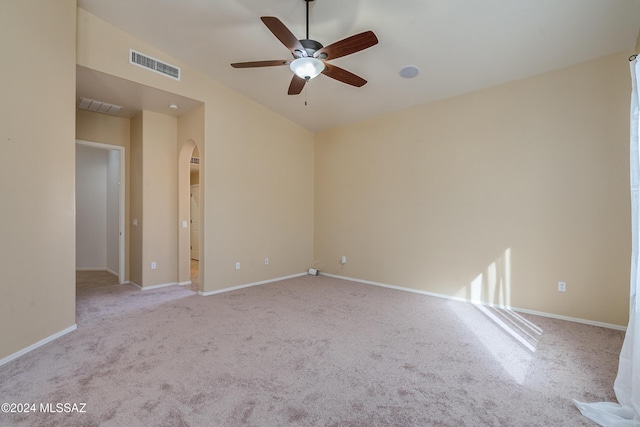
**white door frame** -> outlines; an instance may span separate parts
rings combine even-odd
[[[122,284],[126,283],[125,276],[125,147],[114,145],[76,139],[76,144],[79,145],[108,150],[117,150],[119,154],[120,169],[119,184],[119,239],[119,283]]]
[[[197,242],[198,262],[200,259],[200,237],[199,239],[200,231],[200,221],[201,223],[200,214],[200,184],[190,184],[190,194],[194,194],[194,187],[196,187],[198,196],[197,195],[198,205],[197,214],[198,224],[198,228],[197,233],[198,235]],[[193,250],[192,248],[193,244],[193,237],[192,239],[193,234],[191,230],[192,225],[193,207],[191,200],[193,196],[190,196],[190,228],[189,232],[190,246],[190,259],[195,259],[192,258]]]

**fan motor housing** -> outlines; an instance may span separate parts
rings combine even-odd
[[[322,44],[314,40],[310,39],[301,39],[303,40],[299,40],[306,52],[306,55],[299,55],[302,56],[307,56],[312,57],[314,54],[316,52],[324,47]]]

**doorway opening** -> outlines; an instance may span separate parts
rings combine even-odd
[[[125,190],[124,186],[125,156],[124,147],[113,145],[80,140],[76,140],[76,270],[105,272],[117,277],[117,283],[121,284],[126,283],[125,271]]]
[[[189,234],[190,260],[190,272],[191,288],[198,293],[199,288],[200,256],[200,166],[200,155],[197,146],[194,146],[190,159],[190,214],[190,230]]]
[[[202,179],[203,175],[203,167],[202,158],[203,150],[198,147],[194,139],[190,138],[179,142],[178,199],[178,206],[181,228],[179,235],[178,260],[179,284],[184,286],[197,293],[202,292],[204,277],[204,269],[202,264],[204,247],[202,240],[204,223],[203,212],[203,191],[204,183]]]

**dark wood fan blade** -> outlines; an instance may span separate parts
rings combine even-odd
[[[288,92],[289,95],[295,95],[300,94],[306,83],[305,79],[301,78],[294,74],[289,87]]]
[[[273,34],[296,56],[301,56],[305,52],[304,48],[300,42],[282,22],[276,17],[265,16],[260,18],[262,21]]]
[[[326,68],[322,73],[327,76],[342,82],[353,86],[360,87],[367,83],[367,81],[360,77],[346,70],[331,64],[325,63]]]
[[[326,60],[334,59],[348,55],[368,48],[377,44],[378,40],[374,33],[371,31],[366,31],[336,42],[325,47],[316,52],[313,56],[323,59],[328,59]],[[326,58],[322,57],[326,54]]]
[[[231,66],[235,68],[245,68],[264,67],[275,66],[288,65],[292,61],[286,60],[269,60],[265,61],[255,61],[236,63],[232,63]]]

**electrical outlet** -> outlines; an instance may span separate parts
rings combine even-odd
[[[342,256],[341,259],[341,264],[344,264],[342,265],[346,264],[347,261],[346,256]]]
[[[154,270],[155,270],[157,266],[156,262],[151,262],[151,269]]]
[[[560,281],[559,283],[558,281],[558,291],[561,292],[566,292],[566,282],[564,282]]]
[[[240,268],[240,262],[236,262],[235,267],[236,270],[239,270]]]
[[[269,265],[269,258],[265,258],[264,260],[264,264],[265,266]]]

